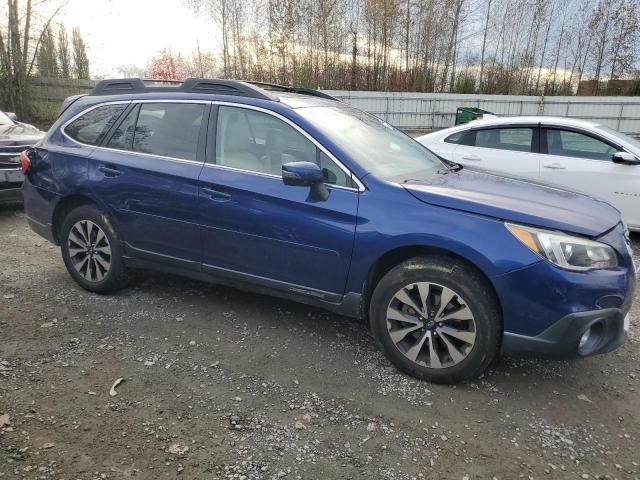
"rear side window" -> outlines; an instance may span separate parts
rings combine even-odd
[[[127,104],[112,104],[110,105],[105,105],[92,109],[69,124],[64,128],[64,132],[73,139],[84,144],[95,145],[99,144],[110,129],[126,108]]]
[[[496,128],[490,129],[476,130],[475,145],[477,147],[516,151],[527,152],[532,152],[533,128]]]
[[[131,150],[132,146],[133,136],[135,126],[140,106],[138,105],[130,111],[122,121],[110,138],[105,146],[116,149],[123,150]]]
[[[174,103],[145,103],[141,105],[133,135],[132,151],[179,159],[196,160],[198,139],[205,108],[204,104]]]

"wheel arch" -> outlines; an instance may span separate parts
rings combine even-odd
[[[485,279],[492,291],[501,313],[503,313],[502,304],[498,295],[496,288],[489,275],[467,258],[453,251],[438,247],[423,245],[406,245],[389,250],[378,258],[371,266],[366,277],[363,291],[362,312],[364,317],[368,319],[371,298],[376,287],[380,280],[394,267],[403,262],[415,257],[427,255],[439,255],[449,257],[458,261],[477,272],[481,277]],[[504,321],[502,317],[501,321],[504,326]]]
[[[63,224],[66,217],[71,211],[81,206],[88,205],[99,205],[97,201],[91,198],[89,195],[81,193],[76,193],[65,197],[57,203],[52,216],[52,231],[55,242],[58,246],[60,243],[60,229]]]

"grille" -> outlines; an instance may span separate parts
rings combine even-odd
[[[11,156],[19,155],[22,151],[30,147],[30,145],[18,145],[8,146],[4,145],[4,146],[0,145],[0,157]]]
[[[4,145],[0,147],[0,169],[15,168],[19,165],[19,157],[21,152],[29,147],[29,145],[16,145],[10,146]]]

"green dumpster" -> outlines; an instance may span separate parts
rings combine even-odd
[[[458,107],[456,114],[455,125],[459,125],[464,124],[482,117],[484,114],[495,115],[491,112],[487,111],[477,108],[473,107]]]

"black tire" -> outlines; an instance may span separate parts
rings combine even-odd
[[[84,289],[93,292],[103,294],[112,293],[127,286],[132,279],[124,264],[122,254],[122,247],[114,228],[107,215],[94,205],[84,205],[70,211],[63,221],[59,236],[62,256],[67,270],[76,282]],[[80,253],[73,255],[78,249],[70,250],[70,236],[73,236],[72,229],[79,223],[84,226],[94,224],[106,237],[107,243],[102,241],[101,246],[107,245],[111,255],[107,255],[92,248],[92,253],[96,256],[100,256],[102,266],[108,259],[108,269],[98,266],[98,261],[92,262],[92,268],[89,272],[85,270],[79,271],[74,265],[78,262],[78,258],[82,259],[84,254]],[[91,274],[95,269],[99,269],[99,273]],[[71,247],[77,244],[71,243]]]
[[[371,328],[375,339],[387,358],[400,370],[414,377],[436,383],[453,384],[474,378],[483,372],[496,356],[499,350],[502,336],[502,325],[501,310],[495,294],[489,283],[478,271],[459,260],[442,255],[425,255],[408,260],[391,269],[378,283],[372,295],[369,312]],[[473,316],[473,332],[475,336],[473,345],[467,347],[466,357],[456,365],[445,350],[445,355],[452,366],[447,366],[443,363],[444,368],[430,368],[425,360],[420,363],[407,357],[393,341],[387,323],[387,311],[392,301],[399,302],[394,297],[405,287],[416,284],[416,282],[424,282],[436,285],[445,287],[459,294],[454,303],[461,297]],[[427,314],[424,318],[418,313],[425,326],[420,330],[412,333],[409,342],[426,334],[433,337],[434,345],[438,336],[435,330],[427,333]],[[428,355],[431,350],[430,337],[426,354],[419,346],[420,355]],[[429,327],[434,328],[439,324],[431,322]],[[447,346],[440,339],[441,345]]]

